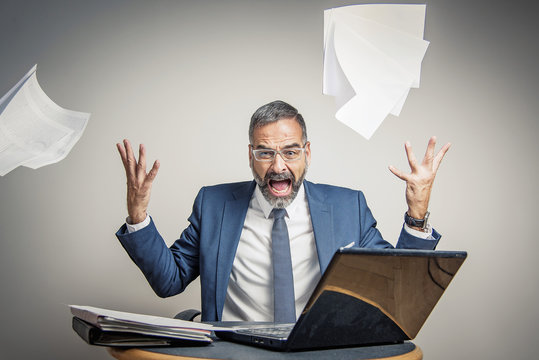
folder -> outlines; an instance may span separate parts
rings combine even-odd
[[[116,331],[104,331],[97,327],[74,316],[72,322],[73,330],[86,342],[91,345],[122,347],[140,347],[149,346],[153,347],[164,346],[199,346],[209,344],[210,342],[195,340],[189,340],[156,336]]]
[[[211,331],[215,328],[211,325],[161,317],[130,313],[86,306],[69,305],[73,316],[72,323],[73,328],[78,335],[89,344],[109,346],[156,346],[183,345],[187,346],[205,345],[212,342]]]

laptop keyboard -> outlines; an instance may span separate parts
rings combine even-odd
[[[295,324],[287,324],[283,325],[268,327],[259,327],[255,328],[238,330],[237,333],[260,336],[265,337],[269,337],[279,339],[284,339],[288,337],[293,328]]]

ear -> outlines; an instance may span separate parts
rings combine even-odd
[[[249,166],[251,169],[252,167],[253,161],[252,157],[253,157],[252,151],[252,147],[250,143],[248,146]]]
[[[311,159],[311,155],[310,142],[307,142],[305,146],[305,152],[307,165],[310,166]]]

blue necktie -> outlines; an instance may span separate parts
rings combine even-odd
[[[290,249],[289,238],[287,227],[284,217],[286,214],[286,209],[273,209],[274,222],[272,230],[272,250],[273,264],[274,286],[274,323],[293,323],[296,321],[295,308],[294,283],[293,278]]]

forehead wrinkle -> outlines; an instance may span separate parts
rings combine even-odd
[[[254,146],[257,148],[261,146],[268,148],[279,149],[291,146],[293,144],[301,144],[303,135],[302,130],[298,123],[293,119],[283,119],[254,129],[253,138]]]
[[[261,136],[255,138],[255,148],[265,147],[263,148],[279,149],[289,147],[301,147],[300,143],[301,137],[298,138],[298,136],[290,134],[291,135],[279,136]]]
[[[302,147],[299,143],[295,142],[292,143],[280,146],[274,147],[267,145],[263,143],[256,146],[256,147],[254,148],[259,149],[277,150],[284,149],[296,148],[300,148]]]

